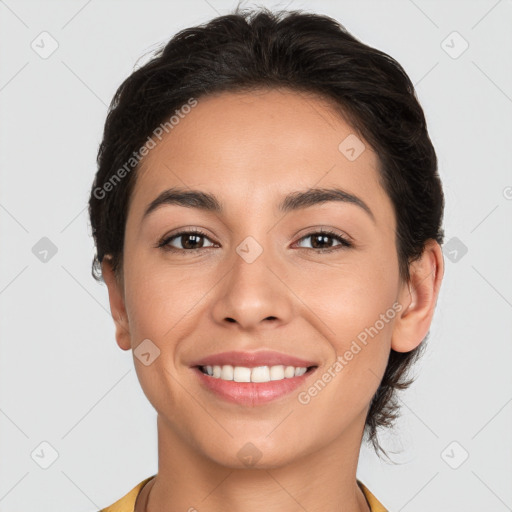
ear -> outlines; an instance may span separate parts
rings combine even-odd
[[[410,265],[410,280],[402,286],[398,299],[403,308],[396,318],[392,335],[391,348],[398,352],[408,352],[416,348],[421,343],[428,333],[432,320],[444,272],[444,261],[441,248],[435,240],[431,239],[426,242],[421,258]]]
[[[119,282],[112,267],[111,261],[109,256],[105,256],[101,264],[102,275],[108,289],[111,314],[115,324],[115,335],[117,343],[121,349],[126,350],[131,349],[131,342],[128,318],[126,312],[124,300],[124,292],[122,283]]]

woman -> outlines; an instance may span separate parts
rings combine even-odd
[[[328,511],[383,511],[385,507],[355,475],[363,436],[379,451],[377,429],[391,426],[398,413],[396,391],[407,387],[406,372],[417,357],[429,332],[443,274],[441,225],[444,203],[435,152],[428,135],[424,115],[407,74],[393,58],[356,40],[336,20],[320,15],[262,10],[218,17],[209,23],[180,32],[148,62],[124,81],[112,102],[98,156],[98,170],[91,192],[89,211],[97,251],[92,274],[106,283],[119,347],[133,350],[135,366],[143,391],[157,412],[159,472],[145,479],[105,511]]]

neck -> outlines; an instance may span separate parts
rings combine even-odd
[[[268,512],[338,512],[342,510],[348,512],[369,512],[368,504],[356,482],[356,472],[362,433],[361,421],[356,422],[332,443],[326,445],[287,464],[274,463],[255,467],[227,467],[207,458],[184,439],[159,415],[158,420],[158,454],[159,468],[156,477],[146,485],[137,502],[136,512],[152,512],[162,510],[170,512],[187,511],[222,512],[226,510],[237,512],[254,512],[264,510]]]

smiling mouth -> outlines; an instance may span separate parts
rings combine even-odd
[[[299,377],[314,370],[318,366],[300,367],[282,365],[264,366],[249,367],[226,365],[211,365],[201,366],[196,367],[203,373],[209,377],[225,381],[231,381],[243,383],[262,383],[290,379],[295,377]]]

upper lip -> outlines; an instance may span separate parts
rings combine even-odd
[[[224,352],[208,356],[195,361],[191,365],[192,367],[197,366],[217,365],[219,366],[226,365],[250,367],[282,365],[286,366],[303,367],[317,366],[317,363],[286,354],[273,351],[264,350],[262,351],[252,352],[232,351]]]

